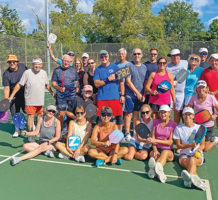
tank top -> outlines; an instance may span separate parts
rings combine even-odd
[[[55,125],[56,121],[56,118],[54,118],[51,126],[47,127],[44,124],[45,120],[45,116],[44,115],[43,119],[40,129],[40,134],[39,141],[46,141],[50,140],[55,137],[56,133],[56,129]]]
[[[87,128],[87,126],[89,122],[88,121],[83,125],[79,125],[75,122],[77,121],[74,121],[74,125],[73,134],[71,135],[79,136],[81,140],[81,142],[82,142],[86,134]]]
[[[94,75],[92,75],[88,72],[87,71],[88,79],[88,84],[92,86],[93,88],[93,93],[96,94],[98,90],[95,86],[94,81],[93,79]]]
[[[170,90],[166,91],[168,92],[162,93],[164,94],[159,93],[156,95],[150,95],[149,99],[149,103],[160,105],[164,105],[165,104],[169,105],[170,103]],[[169,81],[170,83],[169,75],[168,77],[168,72],[165,73],[165,75],[161,76],[156,72],[152,83],[152,91],[157,90],[157,88],[158,84],[165,80]]]

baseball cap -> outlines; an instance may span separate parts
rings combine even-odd
[[[213,53],[215,54],[211,54],[209,58],[209,61],[211,57],[212,59],[212,57],[216,59],[218,59],[218,53]]]
[[[173,55],[181,54],[180,50],[178,49],[172,49],[171,52],[166,56],[171,57]]]
[[[171,108],[167,105],[161,105],[159,111],[168,111],[166,112],[171,111]]]
[[[42,64],[42,59],[38,57],[37,58],[33,58],[32,63],[38,63]]]
[[[55,110],[53,111],[57,112],[57,110],[56,106],[51,104],[52,105],[48,105],[46,109],[49,110]]]
[[[83,53],[82,56],[82,58],[85,57],[89,58],[89,54],[85,53]]]
[[[112,109],[109,107],[102,107],[101,112],[100,111],[101,115],[104,114],[108,113],[112,114]]]
[[[83,91],[92,91],[93,93],[93,87],[90,85],[86,85],[83,87]]]
[[[75,53],[72,51],[70,51],[66,54],[70,56],[75,56]]]
[[[194,110],[192,109],[194,108],[189,107],[185,107],[183,110],[182,114],[188,113],[195,114]]]
[[[12,61],[17,61],[18,62],[19,61],[16,55],[8,55],[8,57],[7,62]]]
[[[207,87],[207,83],[203,80],[199,80],[197,83],[196,88],[200,87],[201,86]]]
[[[99,53],[100,57],[102,54],[108,55],[108,51],[106,50],[101,50]]]
[[[206,48],[200,48],[199,51],[199,53],[203,52],[207,52],[208,54],[208,49]]]

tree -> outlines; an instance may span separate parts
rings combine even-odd
[[[199,14],[193,10],[192,5],[183,1],[178,1],[178,0],[173,3],[171,3],[164,7],[165,8],[160,11],[160,16],[163,16],[164,21],[165,25],[165,37],[169,37],[172,40],[181,40],[186,41],[195,40],[195,38],[204,28],[204,26],[202,22],[201,24],[199,17],[198,19]]]
[[[209,26],[209,30],[208,31],[210,39],[211,40],[218,40],[218,19],[214,19],[210,25]]]
[[[23,24],[22,26],[22,21],[20,20],[17,12],[16,9],[9,9],[9,5],[7,4],[6,6],[0,5],[0,33],[9,35],[18,36],[22,36],[24,33],[24,29],[25,31]]]
[[[89,24],[86,29],[86,36],[87,42],[94,43],[92,42],[113,43],[137,42],[141,43],[143,41],[157,41],[163,38],[164,32],[163,26],[162,17],[158,16],[156,17],[151,13],[152,3],[156,0],[100,0],[96,0],[94,4],[93,11],[90,19]]]

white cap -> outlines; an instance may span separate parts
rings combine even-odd
[[[89,54],[85,53],[83,53],[82,56],[82,58],[85,57],[89,58]]]
[[[55,110],[53,111],[57,112],[57,110],[56,106],[51,104],[52,105],[48,105],[46,109],[49,110]]]
[[[201,86],[207,87],[207,83],[203,80],[199,80],[197,83],[196,88],[200,87]]]
[[[171,108],[167,105],[161,105],[159,111],[167,111],[167,112],[171,111]]]
[[[209,58],[209,61],[211,57],[212,59],[212,57],[216,59],[218,59],[218,53],[213,53],[215,54],[211,54]]]
[[[180,50],[178,49],[175,49],[171,50],[171,51],[168,55],[168,57],[171,57],[173,55],[181,54]]]
[[[42,59],[38,57],[34,58],[33,57],[32,63],[37,63],[42,64]]]
[[[207,52],[208,54],[208,49],[206,48],[200,48],[199,51],[199,53],[203,52]]]
[[[183,110],[182,114],[188,113],[195,114],[194,110],[192,109],[194,108],[189,107],[185,107]]]

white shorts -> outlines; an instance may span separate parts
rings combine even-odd
[[[183,110],[184,98],[185,97],[184,93],[178,93],[177,91],[176,96],[176,102],[175,109],[178,110]],[[171,109],[173,104],[172,100],[171,98]]]

